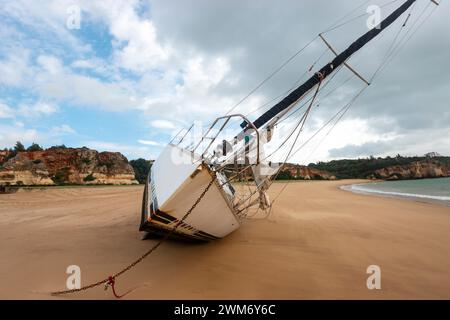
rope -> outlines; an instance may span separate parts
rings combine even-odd
[[[50,294],[55,296],[74,293],[87,290],[101,285],[105,283],[105,291],[110,286],[111,286],[113,293],[116,298],[120,298],[131,292],[131,290],[122,295],[118,295],[115,290],[116,277],[117,278],[144,260],[148,256],[153,252],[173,234],[176,230],[193,211],[203,198],[207,192],[213,184],[216,179],[216,174],[213,170],[211,180],[195,202],[192,206],[181,219],[176,224],[169,232],[152,247],[140,257],[117,273],[97,282],[75,289],[64,290],[52,292]]]
[[[232,107],[229,110],[226,114],[227,115],[229,114],[243,102],[268,81],[280,71],[297,56],[314,42],[317,38],[318,37],[315,37],[300,49],[296,52],[284,62],[268,76],[253,89],[237,103]]]
[[[304,115],[300,120],[300,121],[297,125],[296,129],[294,131],[300,126],[300,128],[296,136],[294,141],[291,146],[287,155],[283,163],[273,178],[271,183],[271,185],[275,179],[276,181],[276,179],[289,158],[292,151],[300,135],[300,134],[303,130],[304,125],[309,114],[316,97],[319,92],[323,77],[320,73],[318,73],[320,80],[315,91],[310,103],[309,107],[305,111]]]
[[[311,72],[314,67],[327,52],[328,52],[329,49],[328,46],[312,64],[308,69],[304,71],[288,90],[284,91],[271,99],[260,106],[252,110],[246,114],[244,115],[247,117],[251,114],[255,113],[255,112],[260,110],[271,104],[275,101],[281,97],[286,96],[295,89],[308,73],[309,72]]]
[[[399,42],[398,44],[394,46],[395,42],[396,43],[401,32],[408,22],[411,15],[412,7],[406,19],[400,28],[389,48],[382,62],[373,75],[370,82],[372,83],[378,74],[398,53],[401,50],[417,31],[426,21],[431,16],[435,9],[435,7],[426,17],[414,30],[410,36],[409,34],[413,29],[415,25],[420,19],[426,11],[430,5],[429,3],[413,24],[411,28]],[[291,155],[293,156],[307,144],[314,136],[331,122],[338,114],[342,112],[342,113],[329,130],[324,138],[320,141],[319,145],[322,143],[326,136],[328,136],[330,133],[347,112],[352,105],[356,100],[363,92],[366,88],[365,86],[344,108],[340,110],[321,128],[309,139]],[[272,201],[272,207],[276,200],[282,193],[286,188],[288,184],[286,182],[282,189]],[[317,149],[318,145],[312,153],[309,156]],[[405,39],[406,38],[406,41],[402,41]]]
[[[133,291],[133,289],[128,290],[128,291],[121,295],[119,295],[116,293],[115,286],[115,278],[109,275],[108,280],[105,286],[105,290],[107,290],[108,286],[111,286],[113,294],[115,297],[115,298],[119,299],[123,297]]]
[[[356,20],[365,16],[369,15],[369,13],[365,13],[354,17],[340,24],[336,25],[333,27],[331,27],[322,33],[326,33],[337,29]],[[379,6],[380,10],[381,9],[394,3],[398,1],[399,0],[394,0]],[[367,1],[361,5],[353,10],[352,12],[356,11],[358,9],[367,3],[369,1]]]
[[[430,4],[428,4],[419,17],[413,24],[410,29],[400,41],[395,47],[393,46],[397,40],[399,35],[401,31],[408,21],[409,17],[408,16],[400,29],[398,33],[395,37],[380,66],[375,72],[371,79],[372,83],[376,76],[382,68],[386,66],[389,61],[393,59],[412,37],[417,31],[429,18],[432,14],[436,8],[435,7],[406,40],[407,41],[402,42],[409,34],[410,32],[423,15]],[[344,106],[344,111],[326,135],[327,137],[329,134],[345,114],[358,97],[363,93],[364,89],[363,89],[352,99],[348,105]],[[301,146],[296,150],[292,156],[297,153],[313,138],[337,116],[342,110],[342,109],[334,116],[321,128],[309,139]],[[285,120],[301,109],[303,105],[299,108],[298,108],[285,118],[280,121],[279,124]],[[331,91],[324,97],[326,97],[340,87],[339,85]],[[341,86],[344,85],[349,79],[347,79]],[[272,206],[275,201],[275,198],[272,202]],[[275,152],[266,157],[266,159]],[[331,81],[329,81],[324,85],[326,85]],[[411,14],[412,9],[411,7],[410,14]],[[319,143],[321,144],[324,139]],[[309,102],[309,99],[305,104]],[[283,190],[286,188],[284,186]]]
[[[308,103],[310,103],[313,98],[311,95],[303,104],[290,114],[288,115],[277,123],[277,126],[288,118],[289,118],[294,114],[300,110]],[[340,70],[342,66],[328,79],[327,79],[324,85],[321,84],[322,90],[330,83]],[[324,98],[328,96],[333,92],[338,89],[350,80],[354,76],[352,75],[341,84],[330,91],[326,94]],[[243,168],[236,174],[230,177],[229,180],[230,182],[234,179],[241,173],[242,173],[252,166],[248,165]],[[261,160],[262,161],[266,160],[272,156],[278,151],[280,150],[282,146],[278,146],[275,150]],[[290,133],[288,138],[283,141],[283,146],[287,140],[293,135],[298,127],[298,124]],[[235,152],[231,153],[224,162],[229,161],[234,156]],[[301,100],[294,102],[295,105]],[[319,91],[317,98],[322,91]],[[303,115],[300,120],[300,122],[303,118]]]
[[[355,8],[336,21],[329,27],[322,33],[325,33],[335,29],[340,23],[359,9],[366,5],[370,0],[365,0],[365,1]]]
[[[348,111],[353,104],[359,97],[367,88],[367,86],[365,86],[345,105],[331,118],[318,130],[301,146],[296,150],[292,156],[296,154],[299,151],[309,142],[323,129],[327,126],[334,120],[336,120],[335,121],[332,125],[328,131],[318,144],[313,150],[305,159],[305,160],[309,159],[323,142],[329,135],[338,123],[344,116]],[[334,119],[338,116],[337,120]]]
[[[276,124],[278,126],[287,120],[303,108],[305,105],[311,101],[312,97],[309,97],[302,105],[294,110],[283,118],[279,120]],[[338,68],[330,77],[325,80],[326,81],[324,85],[322,85],[322,91],[319,92],[319,94],[318,98],[319,98],[323,91],[332,81],[338,74],[343,67],[342,65],[338,67]],[[341,84],[337,86],[332,90],[327,93],[320,101],[322,101],[332,93],[336,90],[345,85],[354,75],[351,75],[350,77]]]
[[[289,151],[283,163],[275,175],[271,180],[269,187],[271,186],[278,176],[282,170],[290,156],[290,154],[292,151],[296,143],[306,121],[307,116],[309,113],[320,89],[320,86],[322,82],[322,76],[319,72],[320,81],[317,86],[316,90],[311,100],[310,104],[308,108],[305,112],[305,116],[301,119],[302,124],[299,131],[296,136],[295,140],[291,146]],[[286,182],[283,187],[279,194],[273,199],[269,210],[266,216],[270,216],[273,206],[275,202],[279,196],[285,189],[287,186],[288,182]]]
[[[385,56],[384,61],[378,68],[373,75],[370,81],[371,83],[384,69],[396,56],[412,37],[422,26],[428,19],[434,11],[436,7],[432,9],[422,22],[414,29],[416,25],[421,19],[425,13],[432,4],[430,1],[418,16],[416,20],[414,21],[409,29],[398,42],[397,39],[400,33],[406,25],[409,20],[409,15],[406,19],[403,25],[401,26],[399,31],[391,46]],[[411,9],[411,12],[414,7],[414,5]],[[395,42],[397,42],[395,46],[394,45]]]
[[[321,131],[327,126],[340,114],[341,114],[326,134],[324,138],[320,141],[319,145],[315,148],[308,157],[310,157],[318,147],[322,143],[326,136],[328,136],[337,124],[342,118],[350,108],[352,105],[363,92],[363,91],[367,89],[367,86],[364,86],[352,100],[343,107],[332,117],[318,130],[307,140],[297,149],[294,152],[291,157],[295,155]],[[287,187],[290,181],[285,182],[282,188],[278,194],[273,198],[271,206],[269,213],[270,214],[273,206],[275,202],[281,195]]]

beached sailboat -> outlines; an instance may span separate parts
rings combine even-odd
[[[385,30],[414,5],[417,0],[407,0],[391,13],[376,27],[369,30],[339,54],[322,35],[318,35],[326,46],[336,57],[316,71],[305,81],[291,90],[286,96],[253,121],[241,114],[227,114],[216,119],[203,134],[198,135],[192,134],[193,126],[186,130],[180,131],[165,148],[154,163],[148,176],[143,199],[140,230],[156,234],[171,234],[186,238],[207,241],[223,238],[238,228],[252,207],[263,211],[271,210],[271,202],[266,192],[282,166],[291,156],[298,137],[320,91],[334,74],[343,68],[362,81],[366,87],[370,83],[347,63],[348,59]],[[299,110],[304,111],[295,124],[294,129],[282,139],[274,142],[279,144],[276,150],[290,140],[292,143],[284,162],[277,166],[269,161],[269,157],[264,150],[264,145],[271,142],[275,127]],[[338,122],[354,100],[353,99],[331,118]],[[230,129],[235,132],[230,135]]]

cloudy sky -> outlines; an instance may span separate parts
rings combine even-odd
[[[130,158],[155,158],[174,133],[194,121],[207,121],[226,112],[292,55],[310,41],[311,45],[241,104],[236,109],[254,120],[264,108],[252,112],[292,87],[320,56],[314,71],[334,57],[317,36],[321,32],[340,52],[359,35],[367,31],[367,6],[379,5],[383,18],[404,1],[321,0],[295,1],[243,0],[85,1],[80,0],[38,1],[0,1],[0,148],[11,147],[18,139],[27,145],[34,141],[46,147],[63,143],[69,146],[86,146],[100,150],[120,151]],[[326,129],[292,160],[300,162],[398,154],[421,155],[432,150],[450,156],[450,76],[448,72],[450,65],[450,5],[444,0],[436,10],[429,0],[418,0],[417,4],[377,39],[348,62],[369,80],[386,58],[388,63],[330,133]],[[321,94],[309,120],[302,139],[306,140],[357,93],[365,85],[343,69]],[[401,27],[409,12],[411,15],[405,27]]]

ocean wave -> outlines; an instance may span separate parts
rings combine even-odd
[[[363,193],[371,193],[391,196],[395,196],[413,198],[418,198],[434,200],[445,201],[450,201],[450,196],[440,196],[432,195],[418,194],[399,192],[389,191],[385,191],[377,190],[369,188],[364,185],[346,185],[348,186],[343,186],[342,189],[350,191],[358,192]]]

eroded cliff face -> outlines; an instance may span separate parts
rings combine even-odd
[[[10,155],[11,151],[7,150],[0,150],[0,165],[5,162],[8,156]]]
[[[435,160],[427,160],[423,161],[419,161],[411,163],[407,165],[398,165],[376,170],[371,178],[375,178],[387,180],[414,179],[429,178],[446,177],[450,177],[450,166],[447,165]]]
[[[313,180],[334,180],[337,178],[328,172],[306,166],[299,165],[293,164],[286,164],[281,171],[289,171],[291,176],[296,179]]]
[[[43,151],[20,152],[14,157],[5,162],[0,168],[0,184],[19,185],[43,185],[66,184],[136,184],[134,170],[123,155],[117,152],[100,152],[86,148],[63,148],[61,149],[50,149]]]

